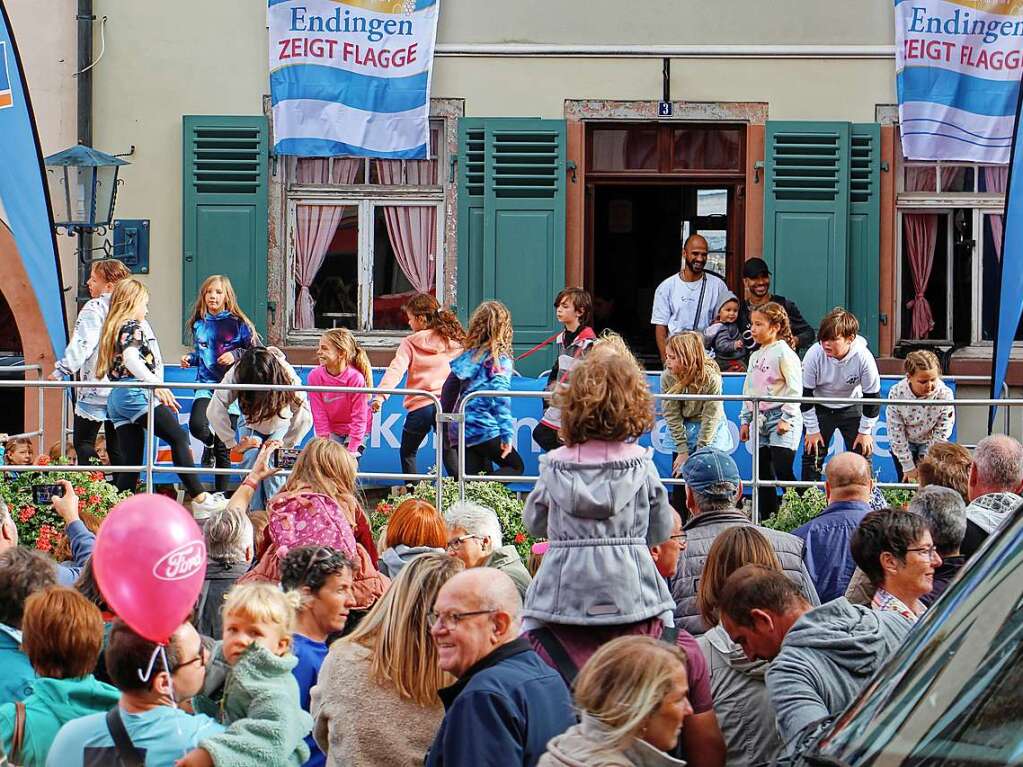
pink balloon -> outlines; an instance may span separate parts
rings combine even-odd
[[[137,633],[153,642],[165,644],[193,609],[205,577],[206,552],[203,534],[193,518],[181,505],[164,496],[152,494],[138,494],[122,501],[113,508],[100,527],[93,553],[93,562],[98,586],[110,608]]]

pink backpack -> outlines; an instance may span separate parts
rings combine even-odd
[[[269,521],[267,531],[271,542],[263,556],[254,568],[240,578],[239,583],[270,581],[276,582],[280,580],[280,562],[291,549],[306,546],[323,546],[339,550],[355,561],[356,555],[356,542],[351,526],[336,502],[327,495],[305,491],[278,493],[267,506]]]

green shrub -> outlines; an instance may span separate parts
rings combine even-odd
[[[515,545],[523,561],[527,563],[530,553],[530,547],[535,540],[526,533],[522,518],[523,504],[504,483],[493,481],[475,481],[466,483],[465,498],[495,511],[501,527],[503,543]],[[370,517],[374,538],[378,537],[380,532],[386,524],[389,515],[398,504],[410,498],[417,498],[436,505],[436,491],[434,482],[422,481],[415,485],[410,493],[400,494],[395,490],[387,497],[378,503]],[[446,476],[442,484],[443,508],[448,508],[459,500],[458,483]]]
[[[803,496],[799,495],[794,488],[788,488],[783,496],[777,513],[762,523],[765,527],[786,532],[790,532],[817,516],[827,505],[825,494],[819,489],[814,487],[807,489]]]

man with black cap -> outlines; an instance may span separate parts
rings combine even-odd
[[[696,603],[699,583],[711,546],[718,535],[731,527],[753,525],[744,511],[736,508],[736,500],[742,495],[742,484],[736,464],[728,454],[711,447],[704,447],[692,453],[681,471],[685,481],[686,505],[693,518],[684,527],[687,538],[687,546],[680,556],[676,575],[671,587],[676,606],[674,616],[676,626],[685,629],[696,637],[708,631]],[[809,603],[815,606],[821,604],[803,559],[805,544],[803,540],[791,534],[758,526],[758,530],[767,538],[778,557],[783,572],[797,583]]]
[[[743,268],[743,281],[746,291],[746,298],[740,302],[738,325],[747,345],[746,353],[748,361],[749,354],[758,347],[750,335],[751,315],[753,309],[768,302],[773,302],[782,306],[788,314],[792,332],[798,343],[797,351],[805,351],[815,342],[815,331],[806,321],[794,302],[782,296],[770,293],[770,272],[767,264],[762,258],[751,258],[746,261]]]

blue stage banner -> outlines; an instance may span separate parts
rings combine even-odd
[[[399,448],[405,413],[400,396],[392,396],[386,400],[380,412],[374,415],[371,434],[366,441],[367,448],[360,462],[362,472],[400,473]],[[538,471],[539,448],[532,440],[531,433],[542,413],[541,398],[511,398],[513,416],[516,422],[516,448],[522,457],[527,475],[535,475]],[[880,482],[898,482],[888,447],[886,408],[882,407],[881,416],[875,428],[874,470]],[[654,447],[656,464],[662,477],[670,477],[673,443],[665,421],[659,414],[653,431],[642,438],[639,443]],[[738,442],[738,427],[741,402],[725,402],[725,411],[732,439],[731,453],[743,478],[748,479],[753,475],[750,445]],[[418,470],[426,473],[435,463],[435,435],[431,433],[418,453]],[[512,388],[516,391],[542,391],[546,380],[515,377]],[[187,426],[193,390],[172,389],[183,406],[178,419]],[[194,381],[195,371],[167,366],[164,375],[168,382]],[[729,375],[724,377],[724,394],[742,394],[744,375]],[[886,397],[889,390],[900,378],[882,378],[881,396]],[[836,433],[828,454],[843,450],[841,435]],[[652,391],[659,392],[659,375],[648,375]],[[296,367],[305,382],[311,367]],[[201,455],[202,445],[193,438],[193,453]],[[384,371],[375,368],[374,380],[378,383]],[[159,475],[162,481],[175,481],[175,475]],[[528,490],[530,485],[511,485],[516,489]],[[801,450],[795,459],[798,477]],[[955,392],[955,383],[948,382],[949,387]],[[396,481],[373,484],[401,484]],[[169,451],[164,450],[166,457],[169,461]]]
[[[39,309],[47,328],[55,356],[59,358],[63,354],[68,334],[63,302],[63,287],[42,157],[27,87],[6,8],[0,0],[0,170],[0,201],[28,278],[34,290]]]
[[[1001,249],[995,252],[1001,254],[999,266],[999,292],[996,305],[997,324],[992,361],[992,379],[991,399],[1000,399],[1007,374],[1010,357],[1023,309],[1023,164],[1016,153],[1020,149],[1023,124],[1019,117],[1023,112],[1023,92],[1020,92],[1016,107],[1010,166],[1007,185]],[[989,412],[989,434],[992,430],[997,409],[992,407]]]

